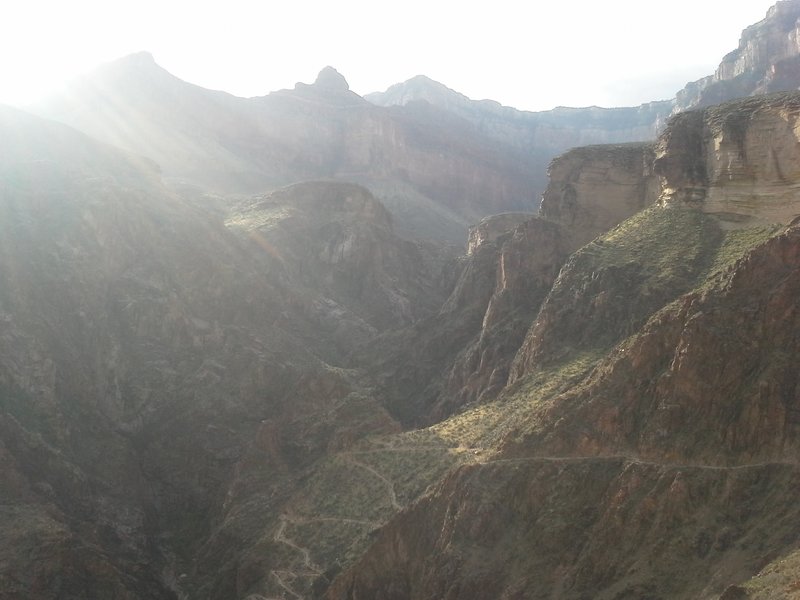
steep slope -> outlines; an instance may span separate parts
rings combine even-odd
[[[566,153],[551,164],[551,178],[538,216],[513,213],[488,217],[471,229],[467,255],[463,260],[463,270],[452,293],[437,315],[420,322],[411,329],[383,334],[353,356],[352,363],[368,370],[390,411],[406,424],[431,423],[445,418],[470,403],[491,401],[507,382],[511,364],[552,285],[570,253],[657,200],[660,184],[654,170],[655,149],[650,143],[579,148]],[[627,310],[618,304],[620,312]]]
[[[798,18],[800,14],[800,4],[795,0],[779,0],[768,12],[764,20],[750,26],[742,33],[738,47],[724,57],[714,74],[689,84],[677,93],[675,111],[679,111],[712,105],[736,98],[780,91],[797,90],[800,73],[800,56],[798,52]]]
[[[309,295],[321,293],[330,304],[326,309],[318,308],[316,312],[327,314],[327,329],[340,329],[331,338],[345,340],[349,337],[342,327],[358,319],[363,321],[361,341],[384,329],[409,325],[435,311],[443,299],[438,280],[442,259],[439,246],[426,246],[401,239],[395,235],[390,214],[365,188],[352,184],[333,182],[305,182],[277,190],[266,196],[248,199],[233,209],[226,222],[231,229],[241,231],[264,251],[262,257],[271,276],[288,280],[297,288],[302,285],[309,290]],[[351,311],[350,320],[343,316],[342,311]]]
[[[369,434],[396,431],[398,426],[348,371],[327,365],[388,324],[423,317],[438,292],[419,248],[392,235],[386,210],[361,187],[324,182],[278,193],[240,213],[262,228],[225,227],[220,213],[199,207],[166,189],[153,162],[115,150],[66,127],[12,109],[0,108],[0,327],[0,530],[0,598],[123,598],[230,597],[247,562],[245,541],[272,529],[305,473],[333,449],[349,445]],[[352,288],[351,276],[357,272],[383,285],[379,290]],[[270,239],[262,220],[286,212]],[[321,254],[302,255],[312,239]],[[282,244],[283,257],[274,255],[270,241]]]
[[[655,140],[670,116],[684,111],[721,103],[738,98],[775,92],[796,90],[800,85],[800,58],[797,23],[800,18],[800,3],[796,0],[781,0],[767,12],[764,20],[749,27],[743,32],[738,48],[725,56],[714,74],[689,84],[671,100],[655,101],[635,107],[605,108],[596,107],[576,108],[559,107],[549,111],[534,112],[520,111],[489,100],[472,100],[440,83],[421,75],[392,86],[385,91],[369,94],[364,98],[379,106],[406,106],[420,102],[425,102],[466,120],[490,137],[525,150],[531,158],[531,166],[535,171],[534,189],[537,199],[549,183],[545,173],[551,160],[571,148],[596,144],[614,144]]]
[[[461,241],[468,225],[489,213],[534,208],[536,198],[531,190],[530,160],[524,151],[489,137],[465,120],[429,106],[385,109],[372,105],[350,91],[345,79],[330,67],[323,70],[314,85],[303,84],[262,97],[245,99],[203,89],[179,80],[158,66],[150,55],[142,53],[120,59],[73,83],[69,90],[36,108],[39,114],[62,121],[107,142],[155,160],[168,178],[225,193],[258,193],[309,179],[333,178],[363,183],[387,204],[402,232],[420,237]]]
[[[510,381],[497,400],[466,411],[428,429],[427,436],[466,448],[473,463],[454,468],[429,493],[384,526],[370,549],[330,585],[325,598],[641,598],[711,598],[782,597],[797,573],[781,558],[797,551],[800,540],[794,497],[799,475],[797,381],[790,357],[798,353],[796,297],[800,271],[800,224],[764,225],[779,217],[785,224],[800,207],[787,201],[798,180],[792,170],[776,182],[769,157],[790,155],[799,142],[791,125],[758,135],[764,122],[793,122],[800,96],[793,94],[737,102],[678,117],[663,136],[654,168],[663,185],[659,204],[637,215],[575,253],[563,268],[513,364]],[[745,173],[752,197],[744,219],[702,201],[737,187],[737,178],[707,176],[719,159]],[[738,163],[724,152],[686,152],[687,148],[718,150],[732,130],[739,140],[760,139],[760,150],[737,154]],[[772,579],[746,581],[763,568]]]

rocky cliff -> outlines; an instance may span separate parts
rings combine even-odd
[[[792,497],[798,476],[796,382],[785,359],[795,354],[795,302],[800,232],[791,211],[774,211],[767,190],[775,190],[774,170],[763,168],[764,151],[740,156],[752,190],[765,190],[765,200],[748,219],[734,219],[705,205],[697,187],[712,180],[701,177],[718,154],[685,150],[719,147],[720,132],[733,122],[744,123],[740,139],[755,135],[761,124],[791,113],[796,95],[754,99],[678,116],[659,142],[658,157],[647,172],[662,185],[659,201],[572,254],[556,279],[512,365],[509,383],[494,401],[475,406],[432,427],[430,433],[470,448],[470,454],[426,495],[384,527],[369,550],[328,589],[326,597],[451,598],[786,597],[793,571],[779,559],[796,551],[799,538]],[[795,139],[792,127],[772,128],[767,146],[792,148]],[[762,586],[746,580],[763,568],[772,578]],[[587,150],[603,165],[615,148]],[[587,177],[598,174],[589,160]],[[677,150],[677,131],[686,144]]]
[[[422,249],[393,237],[387,211],[362,187],[332,183],[309,184],[246,203],[227,228],[218,212],[200,207],[165,188],[153,163],[108,147],[64,126],[5,108],[0,111],[3,146],[0,156],[0,441],[2,490],[0,598],[139,598],[232,597],[250,567],[245,548],[274,527],[300,476],[333,448],[345,447],[364,435],[398,430],[396,424],[348,371],[328,365],[384,326],[423,316],[438,293]],[[369,290],[358,285],[354,272],[370,280]]]
[[[685,112],[674,118],[656,143],[574,149],[555,161],[540,214],[508,213],[482,219],[471,229],[465,254],[455,259],[438,244],[411,243],[397,235],[397,216],[371,190],[337,175],[244,196],[221,197],[164,182],[164,164],[105,145],[65,126],[0,107],[0,445],[0,598],[262,599],[273,598],[792,598],[798,592],[800,415],[797,374],[800,231],[797,215],[798,93],[784,93]],[[172,128],[162,133],[184,150],[193,133],[196,101],[223,121],[196,156],[199,165],[219,154],[226,129],[260,114],[229,107],[263,103],[286,119],[267,120],[257,132],[299,137],[297,154],[283,146],[275,163],[307,175],[336,159],[386,169],[359,173],[397,200],[443,185],[428,168],[460,171],[492,154],[498,178],[508,168],[480,131],[450,127],[466,120],[421,103],[378,111],[350,92],[342,76],[326,68],[315,83],[249,102],[187,88],[140,56],[132,60],[156,89],[196,95],[183,108],[184,139]],[[385,178],[401,154],[415,174],[407,180]],[[427,215],[452,216],[445,193]],[[396,152],[389,157],[379,132],[390,132]],[[422,164],[452,142],[461,150]],[[247,153],[256,170],[273,159]],[[449,189],[467,189],[468,176]],[[348,130],[370,135],[350,140]]]
[[[553,160],[549,169],[550,182],[542,198],[540,217],[561,223],[570,250],[575,250],[656,201],[659,191],[658,182],[653,171],[654,149],[651,144],[632,144],[583,147],[571,150]]]
[[[744,100],[679,116],[670,124],[660,142],[655,163],[656,172],[663,180],[663,202],[689,202],[722,219],[731,226],[751,225],[755,223],[788,222],[799,214],[795,200],[795,190],[800,174],[797,169],[799,148],[796,131],[799,107],[796,94],[778,94]]]
[[[168,181],[210,189],[221,194],[261,193],[308,179],[336,179],[359,182],[370,188],[395,213],[395,225],[406,235],[461,242],[468,226],[488,214],[512,210],[534,210],[537,199],[531,185],[533,175],[525,152],[487,135],[465,120],[429,105],[387,109],[374,106],[351,91],[345,79],[331,67],[324,69],[313,84],[298,83],[294,89],[277,91],[263,97],[244,99],[185,83],[158,66],[148,53],[140,53],[117,60],[74,82],[64,93],[35,108],[39,114],[62,121],[110,144],[147,157],[158,163]]]
[[[725,56],[714,74],[687,85],[676,97],[676,111],[707,106],[740,97],[797,89],[800,70],[800,57],[798,53],[798,18],[800,14],[800,4],[795,0],[779,0],[768,12],[764,20],[749,27],[742,33],[738,48]]]
[[[580,108],[559,107],[549,111],[534,112],[520,111],[489,100],[475,101],[424,76],[418,76],[378,93],[369,94],[364,98],[380,106],[408,106],[415,103],[424,102],[465,119],[493,138],[526,150],[530,154],[530,167],[536,170],[536,179],[532,181],[537,199],[549,184],[545,173],[551,160],[572,148],[598,144],[614,144],[652,141],[660,134],[671,115],[740,98],[781,91],[791,91],[800,88],[800,50],[797,25],[800,14],[800,4],[795,0],[782,0],[769,10],[764,20],[749,27],[743,32],[738,48],[725,56],[714,74],[689,84],[677,93],[674,99],[647,103],[637,107],[611,108],[590,107]]]

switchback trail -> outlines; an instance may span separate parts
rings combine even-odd
[[[371,466],[360,461],[354,457],[349,453],[345,453],[344,456],[347,461],[356,466],[368,471],[376,477],[383,481],[386,486],[389,497],[392,507],[396,510],[402,510],[403,506],[398,503],[394,483]]]

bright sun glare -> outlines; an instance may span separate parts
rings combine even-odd
[[[735,48],[741,29],[763,18],[774,0],[748,0],[747,4],[718,0],[676,0],[663,10],[641,0],[550,2],[527,5],[511,0],[497,0],[492,3],[408,0],[401,6],[363,0],[343,0],[336,2],[255,3],[243,0],[230,0],[219,4],[188,2],[184,0],[127,2],[10,0],[4,4],[0,26],[0,102],[24,104],[94,66],[137,51],[150,50],[161,65],[174,74],[194,83],[244,96],[258,95],[312,79],[319,69],[329,63],[345,75],[354,91],[362,94],[380,90],[418,74],[426,74],[474,98],[490,98],[521,108],[539,110],[558,105],[633,104],[655,99],[652,94],[669,96],[689,80],[710,73],[724,54]]]

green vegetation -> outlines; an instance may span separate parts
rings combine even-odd
[[[594,269],[635,264],[645,278],[644,287],[656,285],[681,286],[688,284],[693,280],[700,267],[704,266],[721,242],[723,234],[716,219],[701,211],[675,207],[654,206],[640,212],[580,250],[577,255],[586,259]]]
[[[779,600],[800,597],[800,549],[771,562],[756,575],[741,585],[741,589],[746,591],[746,597],[752,600]]]
[[[510,434],[521,429],[530,429],[539,422],[539,417],[560,394],[580,384],[604,355],[590,350],[572,357],[558,364],[552,364],[523,378],[510,388],[497,401],[473,407],[462,413],[432,427],[428,431],[439,439],[451,444],[458,444],[460,450],[475,458],[486,458]]]
[[[657,206],[644,210],[580,250],[573,256],[551,294],[556,297],[557,310],[568,305],[572,313],[558,315],[557,326],[566,320],[569,327],[575,315],[585,315],[586,320],[553,335],[560,348],[548,354],[557,358],[537,366],[494,402],[474,407],[426,430],[432,439],[469,450],[471,455],[484,456],[496,449],[503,440],[536,430],[543,414],[561,394],[580,385],[617,344],[627,343],[646,321],[661,310],[665,310],[682,294],[707,285],[721,272],[782,229],[778,226],[764,226],[724,231],[714,217],[698,210]],[[618,298],[621,311],[612,305]]]
[[[763,243],[781,231],[783,227],[779,225],[768,225],[734,230],[726,233],[721,244],[718,248],[708,269],[701,276],[705,284],[714,275],[726,269],[745,256],[749,251]]]

